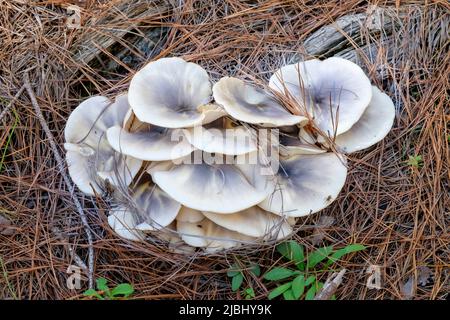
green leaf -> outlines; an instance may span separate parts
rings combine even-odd
[[[253,265],[250,270],[250,272],[254,274],[257,278],[258,277],[261,275],[261,270],[259,265],[257,264],[253,264]]]
[[[320,248],[311,253],[308,257],[308,269],[312,269],[313,268],[319,263],[328,257],[328,255],[332,252],[333,248],[332,246],[330,246],[326,247]]]
[[[97,280],[96,278],[96,283],[97,289],[105,292],[109,292],[109,287],[107,285],[107,280],[104,278],[98,278]]]
[[[288,282],[276,288],[272,291],[269,294],[268,298],[269,300],[273,299],[278,296],[282,294],[287,290],[290,289],[292,283],[290,282]]]
[[[314,285],[310,287],[306,293],[305,298],[305,300],[313,300],[315,296],[316,290],[316,286]]]
[[[276,249],[281,254],[286,258],[291,261],[298,263],[302,262],[304,259],[304,252],[303,247],[296,242],[292,240],[286,242],[284,242],[278,245]]]
[[[250,288],[245,289],[244,294],[245,292],[245,299],[249,300],[250,299],[255,298],[255,294],[254,289],[250,287]]]
[[[105,300],[104,299],[96,290],[92,289],[90,289],[86,290],[83,294],[84,296],[89,297],[95,297],[101,300]]]
[[[294,296],[291,289],[289,289],[283,292],[283,298],[286,300],[297,300]]]
[[[238,290],[243,282],[243,280],[244,278],[242,273],[239,273],[232,277],[232,291],[234,292]]]
[[[324,284],[325,283],[318,281],[320,282],[316,282],[316,292],[318,292],[323,288]]]
[[[227,276],[229,277],[233,277],[240,273],[241,273],[241,271],[238,265],[237,264],[233,264],[229,270],[227,272]]]
[[[305,286],[305,282],[304,275],[299,275],[293,280],[292,285],[292,292],[295,299],[299,299],[300,297],[304,292]]]
[[[272,269],[272,270],[265,274],[264,279],[273,281],[280,280],[290,277],[296,274],[297,274],[297,272],[293,270],[286,268],[279,267]]]
[[[305,286],[309,286],[311,284],[316,280],[316,277],[314,276],[309,276],[305,281]]]
[[[327,263],[327,265],[329,265],[337,261],[345,255],[354,252],[361,251],[366,249],[366,247],[364,245],[360,244],[350,244],[343,248],[335,251],[329,258],[329,260]]]
[[[118,285],[112,290],[111,295],[114,297],[121,295],[122,295],[126,298],[133,294],[134,290],[133,286],[131,284],[127,283],[123,283]]]

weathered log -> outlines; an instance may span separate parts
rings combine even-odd
[[[129,23],[128,20],[137,20],[145,18],[148,19],[152,17],[164,14],[171,10],[172,6],[169,1],[160,0],[142,1],[141,0],[129,1],[124,1],[112,10],[110,14],[106,15],[94,23],[93,32],[84,32],[84,36],[77,41],[74,45],[73,59],[77,62],[81,62],[88,64],[103,51],[106,50],[132,30],[136,25]],[[101,32],[95,31],[95,25],[99,26],[104,25],[114,25],[115,27],[110,29],[102,28]]]
[[[331,56],[336,53],[343,50],[350,45],[349,37],[357,44],[362,45],[362,40],[361,36],[363,30],[367,30],[370,35],[379,33],[390,34],[396,24],[392,14],[390,13],[390,9],[386,9],[381,7],[370,7],[366,13],[347,15],[337,19],[334,23],[322,27],[309,36],[305,41],[303,45],[306,53],[313,56],[321,56],[319,55]]]

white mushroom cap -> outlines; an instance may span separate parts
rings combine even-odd
[[[238,232],[238,233],[253,237],[258,237],[271,238],[275,236],[277,238],[283,238],[292,233],[292,228],[287,221],[283,218],[263,210],[259,207],[256,206],[231,214],[226,215],[209,212],[204,212],[204,215],[209,219],[218,225],[230,230]]]
[[[135,229],[136,225],[136,221],[134,215],[128,210],[122,206],[110,211],[110,215],[108,217],[108,223],[113,230],[121,237],[129,240],[138,241],[144,238],[143,234],[139,231]]]
[[[129,89],[129,102],[135,114],[139,120],[161,127],[172,128],[179,128],[195,126],[203,123],[205,116],[198,108],[209,102],[211,95],[211,86],[208,75],[204,69],[196,64],[187,62],[180,58],[164,58],[151,62],[133,76]]]
[[[390,97],[373,85],[372,90],[372,99],[370,103],[359,120],[351,128],[351,129],[336,137],[335,142],[344,152],[349,153],[361,150],[369,147],[382,140],[392,128],[395,116],[395,107]]]
[[[174,199],[179,202],[188,207],[202,211],[210,211],[220,213],[233,213],[250,207],[262,201],[267,197],[268,193],[257,189],[247,181],[247,180],[237,168],[231,165],[210,165],[203,163],[201,164],[183,164],[176,166],[169,171],[159,172],[153,172],[152,177],[154,182]]]
[[[195,247],[208,247],[209,240],[205,238],[206,234],[206,230],[205,230],[203,221],[208,221],[205,219],[201,221],[194,223],[182,221],[177,221],[177,230],[181,239],[189,245]]]
[[[188,244],[195,247],[204,247],[211,252],[217,251],[222,249],[226,249],[241,245],[244,242],[253,242],[255,239],[224,228],[207,219],[203,219],[202,221],[194,223],[185,222],[181,221],[177,221],[177,230],[179,233],[181,238]]]
[[[118,96],[114,102],[103,96],[96,96],[89,98],[81,103],[78,107],[73,110],[68,119],[65,128],[65,141],[68,143],[77,144],[84,143],[92,147],[96,147],[107,129],[116,125],[122,125],[129,108],[126,93]]]
[[[66,158],[69,169],[69,173],[73,180],[80,190],[87,194],[94,195],[94,190],[98,193],[102,193],[102,180],[109,180],[110,183],[116,186],[121,185],[128,186],[141,167],[142,161],[129,157],[125,157],[118,154],[112,149],[107,140],[105,132],[109,128],[113,126],[122,124],[125,116],[129,108],[127,101],[126,95],[119,95],[114,103],[105,97],[96,96],[88,99],[83,102],[72,112],[67,121],[64,134],[66,142],[64,146],[67,151]]]
[[[182,207],[176,218],[177,221],[185,222],[194,223],[202,221],[205,217],[202,212],[183,206]]]
[[[301,154],[318,154],[325,153],[326,151],[312,144],[302,143],[300,139],[295,137],[285,135],[280,137],[280,143],[281,141],[280,150],[280,155],[285,156],[293,156]]]
[[[136,188],[132,197],[134,203],[132,211],[135,214],[137,223],[136,229],[144,231],[149,231],[158,230],[171,224],[175,219],[181,207],[181,204],[172,199],[163,191],[159,187],[149,182],[141,184]]]
[[[104,181],[108,181],[111,185],[116,186],[120,186],[124,187],[129,186],[132,181],[136,175],[139,171],[142,165],[142,161],[129,156],[125,156],[117,153],[113,153],[113,154],[103,161],[101,161],[101,165],[96,165],[98,177]]]
[[[66,160],[68,167],[69,175],[71,176],[72,180],[82,192],[89,195],[93,195],[96,193],[101,194],[103,193],[103,189],[101,185],[101,182],[96,179],[96,175],[95,171],[91,170],[91,164],[88,157],[84,156],[80,153],[75,151],[68,150],[66,153]]]
[[[313,118],[315,123],[319,129],[331,136],[335,133],[340,134],[350,129],[359,119],[370,102],[372,94],[370,81],[360,67],[352,62],[341,58],[333,57],[322,61],[316,60],[310,60],[282,67],[271,77],[269,85],[272,89],[289,95],[296,99],[299,104],[306,106],[306,110]]]
[[[134,133],[130,133],[118,126],[115,126],[107,130],[107,138],[109,143],[113,149],[120,153],[128,155],[138,159],[149,161],[163,161],[176,159],[190,154],[194,149],[183,137],[181,131],[179,135],[183,138],[180,142],[177,137],[172,135],[175,130],[153,127],[148,131],[143,131]]]
[[[255,135],[251,129],[247,129],[241,126],[231,129],[224,129],[214,128],[208,129],[200,126],[184,130],[185,137],[195,148],[210,153],[218,153],[228,155],[239,155],[255,151],[257,150],[257,145]]]
[[[227,115],[226,111],[220,106],[214,103],[209,103],[200,106],[196,109],[204,115],[204,117],[201,123],[202,124],[207,124]]]
[[[275,100],[273,96],[263,90],[248,84],[239,79],[230,77],[225,77],[213,86],[213,95],[216,102],[223,106],[226,112],[234,118],[238,120],[253,124],[258,124],[267,127],[287,126],[301,123],[307,121],[305,117],[293,115]]]
[[[337,196],[345,183],[347,171],[346,166],[342,163],[343,159],[332,152],[313,155],[297,155],[280,161],[280,168],[277,176],[278,180],[278,187],[269,197],[258,205],[265,210],[277,214],[295,217],[307,215],[318,211],[328,206]]]
[[[276,186],[277,180],[276,173],[270,165],[266,160],[259,157],[259,152],[253,152],[236,158],[236,163],[235,165],[244,176],[249,183],[257,189],[259,193],[270,195],[274,190]]]

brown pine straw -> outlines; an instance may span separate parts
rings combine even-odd
[[[14,100],[9,110],[0,122],[0,162],[5,149],[6,155],[0,173],[0,214],[9,219],[18,230],[13,236],[0,235],[0,299],[79,299],[88,285],[87,274],[83,273],[82,288],[73,291],[66,286],[67,268],[76,263],[72,257],[77,256],[87,264],[89,247],[85,229],[60,172],[49,141],[25,92],[14,98],[24,84],[24,71],[29,69],[30,82],[44,118],[62,153],[63,131],[68,114],[87,96],[97,94],[113,95],[126,89],[132,74],[148,60],[149,53],[134,43],[155,27],[167,27],[169,31],[152,58],[180,56],[206,67],[214,81],[226,74],[264,83],[275,70],[298,54],[308,59],[301,44],[311,33],[345,15],[367,12],[367,1],[281,1],[193,0],[164,2],[172,8],[143,17],[128,19],[123,4],[133,5],[137,1],[82,1],[82,29],[67,29],[65,23],[67,15],[65,1],[36,1],[32,4],[2,0],[0,6],[0,113]],[[373,44],[379,49],[375,56],[363,56],[362,62],[372,81],[393,97],[397,110],[394,126],[387,138],[373,147],[350,156],[347,183],[336,201],[325,210],[299,220],[297,233],[293,238],[310,250],[323,245],[342,247],[350,243],[361,243],[369,247],[365,251],[345,256],[335,268],[347,270],[336,292],[338,299],[403,299],[401,288],[410,277],[417,279],[419,267],[427,266],[433,273],[426,285],[415,285],[413,299],[446,299],[449,291],[449,136],[449,13],[448,1],[421,2],[377,1],[370,4],[390,7],[399,25],[393,32],[373,34],[363,28],[360,40],[348,44],[362,53],[362,45]],[[93,235],[94,277],[106,277],[113,284],[128,282],[134,284],[136,298],[159,299],[238,299],[241,295],[231,292],[226,270],[237,260],[242,266],[252,262],[260,264],[263,271],[284,264],[272,246],[209,256],[188,257],[170,253],[162,243],[136,243],[123,240],[111,232],[106,222],[107,204],[101,199],[87,197],[76,190]],[[131,23],[136,27],[88,64],[75,60],[76,53],[83,48],[81,40],[96,35],[115,35],[114,30],[129,29]],[[254,287],[257,299],[265,298],[273,286],[245,271],[246,281]],[[324,239],[314,247],[312,243],[315,226],[321,216],[332,216],[336,222],[323,230]],[[381,269],[381,289],[368,289],[366,271],[373,264]],[[405,163],[409,155],[422,155],[423,168],[412,168]],[[116,58],[114,53],[125,50],[135,63],[127,64],[129,60]],[[324,283],[332,273],[323,273],[318,276]],[[380,76],[381,65],[386,77]],[[113,59],[117,68],[110,68]],[[116,19],[101,19],[112,15]]]

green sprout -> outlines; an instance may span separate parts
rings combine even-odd
[[[107,281],[105,278],[98,278],[96,281],[97,290],[91,289],[86,290],[83,294],[84,296],[98,299],[99,300],[109,300],[126,299],[132,295],[134,291],[134,289],[132,285],[128,283],[123,283],[118,285],[112,289],[108,288]]]
[[[406,161],[407,165],[408,165],[415,168],[421,168],[423,165],[423,160],[421,155],[416,155],[412,156],[410,155],[408,160]]]

